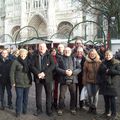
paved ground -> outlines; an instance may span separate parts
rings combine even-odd
[[[97,117],[94,115],[90,115],[92,114],[87,113],[87,110],[80,110],[82,111],[78,110],[77,112],[77,115],[75,116],[71,115],[69,109],[69,93],[67,93],[66,102],[65,100],[66,104],[66,110],[64,112],[63,116],[58,116],[56,112],[53,113],[53,117],[48,117],[45,113],[45,99],[44,90],[43,93],[43,112],[44,110],[43,114],[38,117],[34,116],[33,114],[35,111],[36,110],[35,105],[35,99],[34,82],[30,90],[29,98],[28,111],[27,115],[21,115],[21,117],[20,118],[16,118],[15,115],[15,96],[16,98],[14,87],[13,90],[13,100],[14,108],[13,110],[9,110],[7,107],[4,111],[0,110],[0,120],[105,120],[102,118]],[[97,110],[99,115],[100,114],[103,112],[103,107],[104,105],[102,96],[100,96],[99,99],[98,110]]]

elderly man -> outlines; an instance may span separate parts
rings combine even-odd
[[[52,72],[55,66],[54,63],[53,59],[49,53],[47,52],[47,48],[45,43],[40,43],[38,49],[38,51],[33,55],[32,64],[32,69],[34,76],[35,80],[36,94],[36,104],[37,110],[35,114],[33,114],[37,116],[42,113],[42,88],[44,85],[46,96],[46,112],[48,116],[51,116],[52,115],[51,106],[51,101],[52,103],[51,99],[52,95],[51,97],[52,91]]]
[[[60,60],[59,60],[57,68],[56,68],[58,72],[60,75],[59,80],[60,78],[60,90],[59,105],[58,115],[62,115],[63,110],[64,106],[65,92],[66,94],[67,88],[69,88],[71,100],[70,101],[70,105],[71,113],[75,115],[76,113],[75,109],[76,101],[76,86],[75,84],[77,80],[77,78],[76,78],[80,71],[81,71],[80,64],[77,64],[77,63],[74,58],[71,57],[71,48],[67,47],[64,49],[64,53],[63,58],[62,56]]]

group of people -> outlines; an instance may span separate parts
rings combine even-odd
[[[84,101],[81,101],[80,98],[81,92],[84,86],[86,87],[88,94],[88,105],[89,109],[88,112],[95,114],[97,113],[97,106],[100,93],[104,96],[105,108],[104,115],[111,120],[116,120],[117,111],[116,102],[117,93],[115,83],[117,81],[116,76],[120,76],[120,62],[114,58],[112,52],[109,50],[105,51],[103,59],[101,59],[99,54],[96,49],[93,48],[88,51],[79,38],[75,42],[75,48],[66,47],[62,44],[59,44],[57,48],[53,48],[48,50],[45,43],[39,43],[38,50],[33,52],[33,54],[28,56],[28,50],[21,48],[19,51],[19,55],[13,60],[9,60],[9,54],[7,50],[3,50],[1,53],[0,62],[0,78],[1,98],[0,96],[1,102],[1,109],[3,110],[5,109],[4,100],[4,92],[5,88],[7,89],[8,99],[8,107],[13,110],[12,101],[12,94],[11,89],[13,85],[15,87],[16,95],[16,117],[20,117],[21,113],[26,114],[27,112],[29,89],[32,84],[33,79],[35,83],[36,105],[36,112],[33,114],[36,116],[40,115],[43,112],[42,107],[42,90],[44,85],[46,97],[46,113],[49,117],[53,115],[53,109],[57,110],[58,115],[62,115],[64,111],[65,105],[65,96],[68,88],[70,95],[70,110],[71,114],[76,115],[76,110],[79,104],[81,110],[84,106]],[[79,102],[78,99],[78,94],[79,96]]]

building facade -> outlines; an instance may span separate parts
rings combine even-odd
[[[85,20],[93,21],[97,21],[97,17],[95,16],[87,15],[81,10],[76,7],[77,3],[72,0],[1,0],[0,3],[0,36],[4,34],[9,34],[13,38],[12,42],[17,39],[18,41],[21,39],[28,39],[31,37],[38,37],[36,36],[42,37],[46,37],[50,39],[58,37],[62,39],[62,38],[66,38],[67,39],[69,37],[73,38],[75,36],[79,36],[87,40],[93,40],[97,34],[97,32],[98,26],[90,22],[91,23],[78,24],[80,25],[76,26],[74,30],[69,34],[73,27],[77,24]],[[8,41],[11,42],[11,39],[6,39],[2,41],[4,42]],[[81,6],[81,4],[78,5]],[[19,31],[19,36],[18,34]]]

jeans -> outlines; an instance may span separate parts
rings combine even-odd
[[[27,88],[20,87],[16,87],[16,113],[19,114],[22,112],[25,113],[27,112],[28,99],[29,87]]]
[[[73,110],[77,107],[75,107],[76,103],[76,86],[73,82],[72,84],[69,84],[65,85],[67,84],[63,85],[65,84],[60,84],[60,91],[59,104],[59,109],[63,109],[65,105],[64,103],[66,91],[67,91],[67,88],[69,88],[70,96],[70,109]]]
[[[98,103],[98,99],[99,93],[98,86],[95,84],[88,83],[86,86],[87,87],[88,95],[89,102],[89,106],[92,107],[96,108]]]
[[[115,116],[116,114],[116,101],[115,96],[104,95],[105,107],[105,113],[109,114],[109,113],[111,109],[111,115]]]
[[[6,87],[8,98],[8,104],[9,106],[12,105],[12,95],[11,88],[12,88],[10,84],[1,84],[1,105],[4,106],[4,95],[5,89]]]

